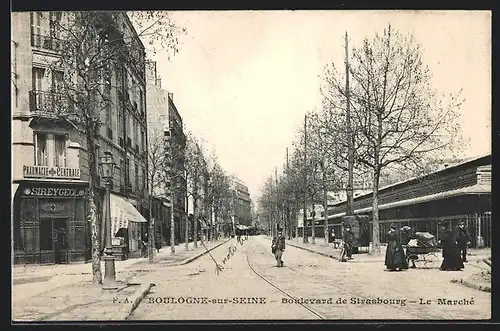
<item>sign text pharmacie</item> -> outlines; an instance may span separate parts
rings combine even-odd
[[[32,188],[25,188],[23,192],[25,196],[32,196],[55,197],[80,197],[85,196],[86,190],[82,188],[75,189],[77,188],[46,188],[34,187]]]
[[[78,168],[48,167],[50,166],[39,166],[23,165],[23,176],[26,178],[49,178],[72,179],[80,179],[80,169]]]

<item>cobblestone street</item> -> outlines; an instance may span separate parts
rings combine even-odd
[[[137,277],[141,282],[150,281],[156,285],[135,311],[130,319],[149,320],[210,319],[390,319],[489,319],[491,315],[491,294],[452,283],[453,279],[477,272],[477,268],[468,264],[463,272],[443,272],[438,269],[440,261],[436,260],[425,267],[399,272],[387,272],[383,264],[383,257],[366,257],[372,261],[353,263],[344,263],[288,245],[284,253],[285,268],[276,268],[274,259],[270,252],[270,240],[262,237],[251,237],[241,245],[231,241],[212,252],[213,258],[224,268],[217,275],[214,261],[207,255],[187,265],[166,269],[159,268],[153,273]],[[232,243],[237,247],[230,259],[223,263]],[[320,299],[316,302],[307,302],[307,299]]]

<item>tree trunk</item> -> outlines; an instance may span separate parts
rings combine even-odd
[[[153,247],[155,238],[154,237],[155,233],[154,228],[153,204],[153,197],[151,193],[150,192],[149,199],[149,231],[148,239],[149,237],[148,244],[148,259],[149,263],[153,263],[154,261],[154,251]]]
[[[327,211],[328,205],[328,199],[326,183],[326,179],[324,179],[323,201],[324,215],[324,233],[325,245],[329,246],[328,245],[329,232],[328,227],[328,215]]]
[[[373,211],[373,217],[372,223],[373,227],[372,238],[372,247],[374,254],[380,255],[381,251],[380,246],[380,238],[379,215],[378,194],[380,171],[376,166],[376,170],[374,171],[373,186],[373,203],[372,207]]]
[[[184,210],[185,218],[185,225],[186,223],[185,232],[185,250],[189,250],[189,232],[190,224],[188,216],[188,206],[187,189],[186,192],[184,199],[185,199],[185,212]]]
[[[194,218],[193,223],[193,244],[194,248],[197,248],[197,243],[198,233],[197,235],[198,229],[197,225],[199,216],[198,213],[198,198],[196,192],[197,188],[195,184],[194,186],[194,190],[195,194],[193,196],[193,214]]]
[[[97,214],[97,204],[96,202],[97,196],[95,191],[97,187],[98,170],[96,160],[97,149],[92,128],[87,131],[86,137],[89,172],[89,194],[88,199],[89,211],[87,216],[88,220],[91,224],[91,244],[92,266],[93,284],[97,285],[102,283],[101,260],[101,248],[100,225],[99,218]]]
[[[95,200],[95,195],[92,187],[89,190],[89,195],[88,204],[89,208],[88,219],[91,224],[91,244],[92,266],[92,273],[93,277],[92,281],[94,285],[98,285],[102,283],[101,262],[100,256],[101,251],[100,238],[100,228],[98,219],[97,214],[97,210]]]
[[[154,255],[155,235],[155,230],[154,232],[155,221],[154,217],[150,219],[149,224],[149,228],[148,233],[149,231],[148,250],[148,259],[149,263],[153,263],[154,261]]]
[[[173,189],[172,190],[171,194],[170,215],[170,241],[171,251],[171,255],[175,255],[175,220],[174,201],[175,195]]]
[[[312,211],[313,209],[312,215],[311,226],[312,238],[311,243],[314,244],[315,244],[315,219],[316,221],[315,214],[315,205],[313,202],[312,207]]]

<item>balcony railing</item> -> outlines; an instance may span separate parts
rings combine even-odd
[[[56,52],[60,52],[63,45],[63,41],[59,39],[55,38],[51,36],[35,34],[31,34],[31,46]]]
[[[39,112],[58,113],[66,111],[70,109],[70,103],[67,97],[61,93],[36,90],[32,90],[29,95],[30,99],[30,110],[33,112]]]

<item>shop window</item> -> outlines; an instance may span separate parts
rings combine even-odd
[[[41,219],[40,222],[40,250],[43,251],[49,250],[53,250],[53,239],[52,220],[50,219]]]

